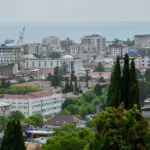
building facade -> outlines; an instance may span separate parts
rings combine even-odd
[[[134,40],[135,38],[135,46],[138,48],[150,48],[150,34],[146,35],[135,35]]]
[[[39,59],[35,58],[36,59],[25,59],[24,62],[24,69],[34,69],[49,68],[62,67],[65,62],[67,67],[68,72],[75,71],[77,73],[83,68],[83,64],[82,59],[75,59],[70,55],[66,55],[64,56],[60,59],[51,59],[47,58],[43,59]]]
[[[65,40],[60,41],[61,47],[63,49],[67,51],[69,51],[70,47],[73,43],[73,39],[72,41],[68,36]]]
[[[111,57],[116,58],[118,56],[124,56],[127,52],[128,54],[128,47],[126,45],[118,43],[112,43],[114,44],[110,44],[109,47],[109,53]]]
[[[95,50],[101,52],[103,52],[105,50],[106,40],[105,38],[99,35],[95,34],[88,36],[84,36],[81,40],[81,44],[88,45],[89,49],[89,51]]]
[[[58,37],[52,36],[48,36],[50,37],[46,37],[42,39],[42,45],[47,46],[49,46],[51,50],[56,50],[60,49],[60,41]]]
[[[19,46],[7,46],[4,45],[0,46],[0,63],[3,64],[15,63],[19,61],[22,54],[22,50],[23,51],[21,47]]]
[[[62,105],[65,99],[64,98],[63,99],[61,94],[53,94],[49,92],[35,92],[37,93],[33,93],[24,95],[8,95],[10,94],[4,95],[6,94],[0,96],[0,101],[11,105],[11,111],[15,111],[18,110],[24,114],[27,117],[31,116],[31,115],[39,113],[40,114],[44,116],[51,114],[54,114],[60,111],[62,107]]]

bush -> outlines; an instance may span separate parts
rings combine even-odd
[[[42,88],[31,86],[11,86],[8,88],[0,88],[0,94],[26,94],[32,92],[37,92],[42,90]]]

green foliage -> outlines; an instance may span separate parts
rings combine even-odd
[[[136,72],[134,60],[131,61],[130,77],[130,94],[129,92],[130,96],[130,98],[129,96],[130,100],[128,106],[128,108],[131,108],[135,105],[133,104],[137,104],[140,109],[140,89],[136,74]]]
[[[114,70],[111,77],[111,82],[109,88],[108,96],[107,101],[107,106],[109,106],[118,107],[120,104],[122,100],[121,97],[121,73],[120,64],[120,60],[118,56],[116,62],[114,69]]]
[[[94,71],[97,72],[104,72],[105,71],[104,68],[103,64],[100,62],[99,62]]]
[[[102,93],[102,86],[100,84],[96,84],[95,88],[94,86],[94,91],[97,96],[100,96]]]
[[[63,90],[59,89],[57,90],[56,91],[57,95],[58,94],[62,93],[62,91]]]
[[[11,114],[10,118],[12,119],[21,121],[21,120],[25,119],[25,117],[22,112],[18,111],[13,111]]]
[[[7,88],[0,88],[0,94],[24,94],[32,92],[37,92],[43,90],[41,88],[32,86],[11,86]]]
[[[90,144],[90,146],[91,150],[106,150],[104,149],[111,150],[116,150],[120,149],[123,150],[127,150],[138,149],[139,145],[140,146],[144,148],[148,143],[147,142],[148,127],[148,123],[147,119],[143,117],[141,113],[137,108],[137,106],[134,106],[134,108],[129,110],[125,110],[123,106],[121,104],[117,109],[113,108],[107,108],[104,112],[104,110],[100,112],[95,116],[94,121],[94,125],[96,129],[96,133],[94,141]]]
[[[20,122],[16,120],[11,120],[7,125],[7,129],[5,131],[3,139],[1,144],[1,148],[0,149],[3,150],[24,150],[26,149],[24,143],[24,141],[21,128]]]
[[[85,115],[92,114],[100,110],[101,109],[105,108],[106,104],[107,92],[109,90],[104,90],[104,88],[100,91],[102,91],[101,96],[95,96],[97,95],[93,92],[95,91],[91,89],[84,93],[82,95],[80,98],[76,98],[66,99],[63,104],[62,107],[63,110],[60,112],[58,113],[62,114],[66,114],[79,115],[81,118],[85,116]]]
[[[0,132],[5,129],[9,120],[8,118],[4,116],[0,116]]]
[[[61,78],[61,72],[59,67],[56,67],[54,71],[54,76],[53,74],[52,79],[51,83],[52,81],[52,86],[56,87],[55,88],[60,86],[61,84],[61,80],[62,76]]]
[[[150,82],[150,69],[147,69],[145,72],[145,80],[149,82]]]
[[[105,81],[104,77],[102,75],[99,79],[100,84],[101,83],[104,83]]]
[[[63,125],[62,129],[57,129],[56,132],[56,136],[49,138],[46,143],[42,146],[42,150],[82,150],[87,146],[90,141],[92,141],[94,135],[93,134],[90,129],[78,129],[72,124],[66,124],[68,125]]]
[[[26,123],[27,123],[34,126],[42,127],[44,123],[44,121],[42,115],[38,114],[34,114],[36,115],[33,115],[29,117],[24,119],[23,122]]]

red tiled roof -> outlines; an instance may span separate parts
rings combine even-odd
[[[52,95],[53,95],[53,93],[45,91],[41,91],[43,92],[37,92],[29,94],[20,95],[14,94],[0,94],[0,99],[33,99],[42,97],[46,97]]]

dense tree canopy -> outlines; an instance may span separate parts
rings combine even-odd
[[[100,62],[99,61],[94,71],[97,72],[104,72],[105,71],[104,68],[103,64]]]
[[[137,108],[135,105],[134,108],[129,110],[125,110],[123,106],[121,104],[117,109],[113,108],[108,108],[104,111],[99,112],[94,119],[94,125],[96,129],[96,133],[94,141],[92,142],[90,146],[90,150],[142,150],[146,149],[146,147],[149,143],[150,137],[148,133],[148,123],[147,119],[143,117],[141,113]]]
[[[24,139],[22,133],[21,124],[20,126],[20,121],[15,120],[11,120],[7,125],[7,129],[5,131],[3,139],[1,145],[0,149],[3,150],[24,150],[26,149],[24,143]]]
[[[19,120],[20,121],[24,119],[25,117],[22,112],[18,111],[13,111],[11,114],[10,118],[15,120]]]

